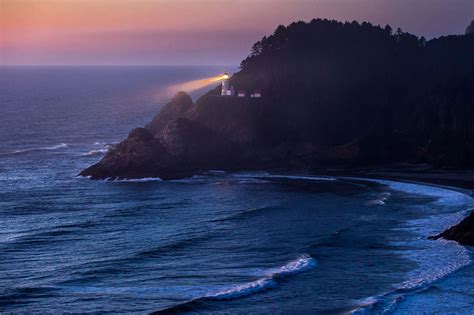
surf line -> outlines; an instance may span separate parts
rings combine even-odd
[[[303,272],[309,271],[317,266],[317,260],[306,253],[295,260],[289,262],[283,266],[266,270],[259,274],[263,277],[259,279],[251,282],[235,285],[200,296],[180,304],[152,312],[152,314],[165,314],[182,311],[190,310],[200,307],[203,302],[215,300],[221,301],[237,299],[278,287],[278,279],[286,277]]]

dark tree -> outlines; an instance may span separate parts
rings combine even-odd
[[[468,27],[467,27],[466,31],[466,35],[469,34],[474,34],[474,19]]]
[[[403,160],[406,156],[442,165],[474,165],[474,59],[474,36],[446,36],[430,40],[410,34],[399,28],[394,30],[390,26],[382,27],[366,23],[333,21],[322,19],[313,19],[310,23],[296,22],[286,26],[279,26],[273,34],[264,38],[255,45],[250,55],[241,63],[241,71],[233,76],[233,84],[238,89],[249,90],[262,89],[268,104],[264,117],[257,125],[269,136],[263,139],[271,145],[282,143],[310,143],[323,146],[334,146],[358,143],[363,161]]]

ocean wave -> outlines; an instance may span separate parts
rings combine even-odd
[[[0,156],[4,156],[20,154],[33,152],[38,151],[52,151],[69,147],[70,146],[66,143],[62,143],[55,145],[51,146],[41,147],[28,149],[16,150],[14,151],[1,154]]]
[[[68,144],[64,143],[60,143],[60,144],[52,146],[40,148],[38,149],[42,150],[54,150],[63,148],[67,148],[68,146]]]
[[[280,267],[264,270],[258,273],[261,277],[259,279],[245,283],[235,285],[213,291],[196,298],[177,305],[154,312],[153,314],[158,314],[171,313],[196,309],[205,301],[220,300],[233,300],[269,290],[278,287],[278,279],[311,270],[317,266],[317,261],[308,254],[305,254],[292,261]]]
[[[192,177],[179,179],[169,180],[169,182],[180,183],[201,183],[209,179],[209,176],[201,175],[193,175]]]
[[[228,289],[227,289],[206,295],[205,298],[219,300],[227,300],[239,298],[247,296],[267,290],[273,288],[277,287],[276,281],[272,278],[264,278],[252,282],[241,284],[243,285],[237,285]]]
[[[104,154],[108,152],[108,149],[105,148],[103,149],[92,150],[88,152],[82,154],[81,156],[87,157],[88,156],[93,156],[100,155]]]
[[[386,204],[386,202],[391,195],[392,194],[388,192],[384,192],[384,193],[379,194],[376,199],[368,201],[364,204],[367,206],[382,206]]]
[[[267,276],[274,277],[283,277],[293,275],[302,272],[307,271],[316,267],[318,262],[308,254],[302,254],[298,259],[291,261],[284,265],[278,268],[270,269],[264,272]]]
[[[157,177],[148,177],[146,178],[135,178],[137,179],[129,178],[131,179],[125,178],[107,178],[102,181],[108,182],[121,183],[126,183],[145,182],[152,182],[156,181],[160,182],[164,181],[161,178]]]
[[[166,243],[156,247],[138,252],[135,257],[139,259],[148,258],[157,258],[167,254],[172,255],[176,254],[176,252],[184,249],[190,247],[198,245],[208,240],[213,236],[208,233],[205,234],[191,237],[189,237],[184,239],[180,239]]]
[[[276,287],[279,278],[286,277],[310,270],[317,266],[317,261],[308,254],[305,254],[292,261],[280,267],[269,269],[256,273],[263,278],[243,284],[236,285],[206,294],[204,297],[208,299],[226,300],[240,298],[272,288]]]
[[[432,255],[420,255],[416,258],[412,257],[406,257],[415,261],[419,266],[408,275],[408,279],[399,284],[395,285],[393,290],[376,296],[373,296],[357,301],[358,307],[349,312],[351,314],[382,313],[384,314],[393,312],[399,304],[403,301],[405,296],[420,293],[430,288],[432,284],[446,277],[456,271],[470,264],[470,260],[468,250],[455,242],[443,240],[429,241],[431,242],[441,244],[441,248],[433,248],[429,250],[433,253],[437,253],[434,258]],[[446,257],[453,257],[447,261]]]
[[[291,261],[284,265],[279,267],[256,272],[256,276],[261,276],[261,278],[247,283],[232,286],[213,292],[208,293],[204,297],[209,299],[226,300],[239,298],[263,291],[277,286],[277,282],[279,278],[286,277],[310,270],[317,266],[317,261],[308,254],[305,254],[292,261]]]
[[[95,146],[99,146],[103,147],[99,149],[94,149],[89,151],[82,154],[81,155],[81,156],[86,157],[92,156],[103,155],[109,151],[109,150],[114,148],[116,145],[116,143],[110,144],[98,142],[96,142],[92,145]]]
[[[270,181],[261,179],[251,178],[243,178],[238,181],[238,184],[265,184],[270,183]]]
[[[269,210],[272,210],[276,208],[269,206],[264,206],[262,207],[257,207],[251,208],[232,214],[218,218],[216,218],[209,221],[212,222],[220,222],[224,221],[241,219],[249,215]]]
[[[444,205],[462,205],[471,200],[471,197],[465,193],[451,189],[444,188],[427,184],[419,184],[377,179],[353,178],[359,180],[363,180],[377,183],[387,185],[390,189],[400,191],[411,194],[433,197],[437,199],[436,203]]]
[[[402,228],[418,236],[412,240],[405,242],[391,242],[396,246],[412,246],[418,250],[399,251],[399,254],[416,263],[418,267],[407,275],[407,280],[395,285],[391,291],[357,301],[358,307],[349,312],[353,314],[378,313],[388,313],[393,312],[406,295],[416,294],[425,290],[434,283],[471,263],[468,249],[455,242],[441,239],[435,241],[426,239],[429,235],[437,234],[451,226],[465,216],[466,210],[462,209],[455,212],[431,215],[425,218],[408,221]],[[435,186],[374,179],[359,179],[371,181],[386,185],[393,189],[411,194],[435,197],[434,206],[460,206],[467,207],[473,200],[470,196],[458,191]]]
[[[309,176],[289,175],[279,175],[273,174],[275,175],[270,175],[262,176],[266,178],[279,179],[284,179],[299,180],[318,181],[337,181],[337,178],[333,177],[319,176]]]

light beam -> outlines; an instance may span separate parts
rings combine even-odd
[[[172,94],[176,93],[180,91],[188,92],[189,93],[208,86],[214,83],[216,83],[229,78],[230,77],[226,74],[227,75],[219,75],[207,78],[189,81],[180,83],[173,85],[168,88],[169,92]]]

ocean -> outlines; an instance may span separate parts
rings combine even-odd
[[[290,313],[363,314],[474,313],[472,251],[453,242],[427,240],[428,236],[439,233],[462,218],[474,203],[469,191],[423,184],[355,178],[264,172],[246,172],[228,173],[216,170],[184,180],[162,181],[157,178],[117,181],[95,181],[75,176],[84,168],[98,161],[112,145],[125,138],[130,130],[146,124],[170,98],[176,85],[216,75],[228,70],[216,67],[0,67],[0,313],[119,313],[286,314]],[[191,92],[194,100],[211,87]]]

